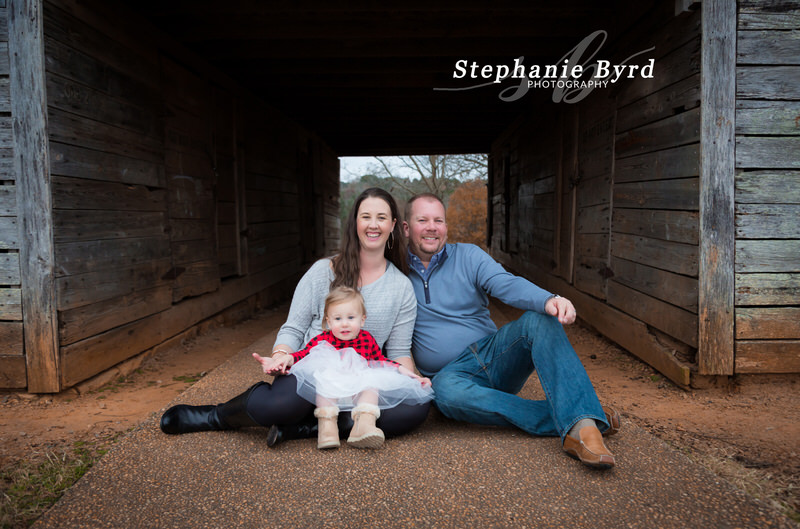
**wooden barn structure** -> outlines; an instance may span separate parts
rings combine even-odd
[[[490,152],[488,243],[492,254],[513,270],[574,301],[586,322],[685,387],[705,376],[800,372],[800,10],[797,0],[649,0],[533,2],[468,0],[336,3],[314,0],[293,3],[252,0],[0,0],[0,388],[55,393],[141,355],[220,312],[288,298],[305,266],[338,248],[338,155]],[[482,77],[483,71],[524,56],[525,66],[561,64],[566,54],[599,29],[606,38],[598,55],[613,64],[653,64],[652,75],[627,76],[581,97],[537,86],[513,101],[513,86]],[[474,77],[456,75],[461,60],[478,65]]]

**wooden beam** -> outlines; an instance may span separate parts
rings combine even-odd
[[[698,366],[700,375],[730,375],[734,373],[734,266],[735,244],[734,202],[736,59],[736,3],[725,0],[703,0],[702,5],[701,92],[700,233]]]
[[[50,165],[48,141],[47,103],[45,85],[42,0],[9,0],[9,40],[11,107],[13,119],[14,144],[20,238],[20,267],[28,392],[56,392],[60,390],[57,320],[55,286],[51,188],[49,170]]]

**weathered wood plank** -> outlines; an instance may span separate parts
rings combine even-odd
[[[59,334],[62,347],[80,340],[112,329],[167,309],[172,305],[172,292],[169,285],[164,285],[141,291],[136,291],[121,297],[68,310],[59,313]]]
[[[738,240],[736,244],[736,272],[766,272],[789,273],[800,272],[800,240]]]
[[[26,360],[24,356],[0,356],[0,388],[13,389],[24,389],[27,385],[27,373]]]
[[[736,135],[784,135],[795,136],[800,134],[800,101],[782,101],[778,103],[773,101],[738,100],[736,106]]]
[[[0,288],[0,320],[10,320],[17,321],[22,320],[22,313],[21,288]]]
[[[764,137],[736,136],[736,151],[735,155],[737,168],[752,168],[756,169],[771,168],[800,169],[800,157],[798,153],[800,149],[800,137]]]
[[[755,12],[745,12],[740,9],[738,20],[738,28],[741,30],[787,30],[800,29],[800,13],[788,11],[783,13]]]
[[[736,204],[736,235],[738,239],[800,239],[800,204]]]
[[[182,271],[176,278],[172,286],[172,301],[177,302],[186,297],[197,296],[217,290],[220,286],[219,271],[219,265],[215,254],[214,259],[180,264],[175,267]]]
[[[800,339],[800,307],[736,307],[736,339]]]
[[[216,254],[216,243],[214,239],[209,236],[213,236],[213,232],[206,231],[203,238],[198,240],[189,240],[177,242],[173,241],[171,245],[173,260],[176,264],[181,264],[200,261],[206,261],[214,258]]]
[[[77,146],[50,141],[52,164],[52,174],[79,178],[128,184],[136,184],[153,187],[166,187],[166,182],[163,164],[163,160],[151,162]]]
[[[21,295],[24,312],[25,343],[28,392],[56,392],[61,390],[54,280],[54,253],[51,217],[52,206],[49,174],[48,123],[45,86],[42,5],[42,0],[12,0],[9,7],[9,46],[12,111],[14,128],[15,173],[26,177],[17,181],[20,226],[27,237],[22,238],[19,257],[21,274],[25,279]]]
[[[8,78],[0,77],[0,112],[11,112],[10,89],[10,81]],[[0,47],[0,54],[4,50]]]
[[[611,237],[611,255],[664,270],[694,277],[698,276],[699,260],[699,250],[697,246],[630,235],[613,233]]]
[[[582,208],[602,204],[608,204],[611,200],[611,176],[609,172],[606,175],[589,179],[580,179],[576,187],[577,193],[577,202],[578,208]]]
[[[700,77],[699,73],[668,86],[658,91],[619,109],[616,122],[616,132],[620,133],[681,113],[699,106],[700,102]]]
[[[743,66],[736,69],[736,98],[741,99],[768,99],[775,100],[800,99],[800,66]]]
[[[9,75],[10,71],[8,52],[8,41],[0,41],[0,75]]]
[[[622,158],[698,142],[700,138],[700,108],[696,108],[664,119],[617,135],[615,149],[616,157]]]
[[[630,209],[625,209],[615,206],[612,218],[612,230],[616,233],[623,233],[645,237],[695,245],[699,244],[699,212],[689,211]]]
[[[600,204],[602,205],[593,206],[579,209],[577,219],[577,232],[582,234],[595,233],[608,233],[610,228],[610,204]],[[549,210],[550,219],[554,213]]]
[[[12,126],[13,118],[10,116],[0,116],[0,149],[7,150],[13,149],[14,143]]]
[[[674,180],[661,180],[646,182],[623,183],[614,185],[613,198],[614,207],[625,208],[658,209],[671,210],[695,210],[699,209],[700,191],[699,177]]]
[[[796,15],[800,16],[799,10],[795,0],[771,0],[767,1],[761,0],[738,0],[738,3],[740,15],[749,14],[754,14],[769,15],[781,18],[787,18],[791,19],[792,15]],[[776,27],[773,29],[792,29],[790,28],[782,28]],[[765,29],[773,28],[772,25]]]
[[[764,171],[737,171],[735,185],[735,198],[737,203],[778,204],[800,204],[800,171],[762,170]]]
[[[698,324],[697,315],[627,287],[612,279],[608,283],[608,303],[613,306],[687,344],[696,347],[698,343]]]
[[[302,249],[299,245],[288,244],[282,249],[276,250],[271,243],[264,242],[259,245],[251,245],[248,257],[250,264],[251,270],[263,270],[283,263],[294,262],[300,262],[300,258],[302,254]],[[283,246],[279,240],[275,246]],[[284,243],[289,243],[286,238]]]
[[[696,314],[698,310],[698,279],[688,277],[617,258],[611,257],[611,269],[613,273],[613,280],[628,287]]]
[[[169,274],[172,268],[172,262],[170,256],[162,259],[144,262],[134,266],[126,266],[58,278],[56,284],[58,299],[58,309],[64,311],[85,305],[128,295],[136,291],[167,284],[173,276]]]
[[[166,212],[166,191],[162,189],[154,189],[141,185],[137,185],[98,181],[56,176],[52,178],[53,186],[53,203],[55,209],[64,210],[109,210],[135,212]]]
[[[615,184],[628,182],[684,178],[699,175],[699,144],[693,144],[670,149],[616,160],[614,180]]]
[[[299,237],[299,229],[296,222],[289,221],[277,221],[275,222],[251,223],[248,228],[248,239],[252,244],[264,239],[281,235],[292,235],[299,245],[301,241]]]
[[[162,259],[170,256],[169,240],[165,237],[151,237],[149,238],[114,239],[96,241],[83,241],[57,244],[55,250],[57,267],[56,272],[57,277],[69,276],[108,269],[128,267],[135,264]],[[86,259],[86,255],[91,255],[93,259]]]
[[[5,186],[0,186],[0,188],[8,186],[16,180],[16,174],[14,162],[14,153],[12,148],[0,148],[0,179],[6,181]],[[0,208],[2,208],[2,193],[0,193]]]
[[[10,252],[6,253],[0,253],[0,285],[20,285],[20,272],[19,268],[20,264],[19,254],[16,252]]]
[[[800,274],[741,273],[737,273],[735,277],[736,285],[736,294],[735,299],[736,305],[800,305]]]
[[[763,340],[759,341],[736,341],[736,373],[795,373],[800,372],[800,340],[773,341]]]
[[[5,250],[10,250],[19,249],[19,230],[16,217],[0,217],[0,249]]]
[[[157,134],[160,130],[158,118],[150,109],[132,104],[126,101],[111,97],[99,91],[80,83],[51,74],[47,76],[48,106],[75,114],[91,120],[116,126],[147,136]]]
[[[51,107],[48,114],[49,118],[49,133],[51,141],[66,144],[76,145],[95,150],[141,160],[155,164],[163,162],[163,143],[159,137],[152,138],[109,124],[103,123],[78,116]]]
[[[215,213],[215,205],[213,191],[213,182],[185,174],[169,175],[169,190],[168,194],[169,212],[171,219],[190,219],[201,220],[205,219],[211,222]]]
[[[792,31],[757,30],[737,31],[737,61],[738,65],[753,64],[776,65],[800,65],[800,32]]]
[[[297,263],[289,263],[268,269],[260,273],[228,280],[219,290],[208,295],[183,301],[167,310],[72,344],[61,349],[63,365],[63,382],[66,387],[82,381],[156,345],[230,306],[256,293],[264,291],[274,286],[278,287],[287,280],[295,281],[302,270]]]
[[[121,43],[119,36],[114,38],[101,32],[97,27],[91,26],[74,16],[60,9],[50,2],[45,2],[43,11],[47,30],[47,37],[73,48],[96,59],[103,64],[107,64],[124,73],[129,77],[154,88],[159,87],[159,77],[157,68],[154,62],[156,54],[146,55],[139,49],[134,49]]]
[[[247,217],[251,223],[255,223],[268,222],[276,218],[289,219],[296,221],[300,218],[297,206],[288,205],[288,199],[284,205],[276,206],[271,206],[267,208],[262,205],[257,206],[250,203],[247,204],[246,211]],[[498,210],[501,212],[504,210]]]
[[[63,210],[57,209],[53,211],[54,233],[54,241],[58,243],[127,238],[141,238],[165,236],[167,229],[166,212],[145,212],[105,210]]]
[[[605,300],[607,296],[606,290],[607,280],[600,273],[607,268],[606,263],[597,262],[591,263],[585,262],[578,262],[575,268],[574,283],[575,288],[583,292],[591,295],[598,299]]]
[[[700,375],[731,375],[734,371],[734,188],[735,161],[734,157],[736,81],[736,3],[725,0],[707,0],[702,3],[701,101],[703,101],[701,122],[700,203],[699,291],[698,366]]]
[[[145,109],[147,114],[152,117],[156,108],[161,108],[160,86],[148,84],[146,78],[152,78],[156,67],[143,79],[138,76],[132,76],[123,72],[112,62],[104,61],[94,56],[92,52],[87,54],[48,35],[44,38],[46,69],[48,76],[55,76],[73,81],[124,102]],[[161,137],[163,131],[153,130],[151,133]],[[145,39],[139,39],[141,43]]]
[[[17,209],[17,189],[16,185],[0,185],[0,216],[16,216],[18,212]]]
[[[638,78],[623,81],[618,98],[619,105],[624,106],[656,92],[678,80],[687,78],[700,72],[700,56],[701,46],[699,37],[692,37],[689,41],[672,50],[666,55],[658,59],[656,63],[656,74],[651,78]]]
[[[12,322],[2,321],[0,324],[0,356],[18,356],[22,357],[24,355],[23,344],[23,327],[21,322]],[[8,387],[0,383],[0,388]],[[24,368],[24,358],[22,364]]]

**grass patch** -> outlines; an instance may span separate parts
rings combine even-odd
[[[46,511],[108,451],[108,447],[118,439],[120,432],[94,442],[76,441],[70,448],[60,451],[49,451],[32,455],[31,461],[21,461],[14,465],[0,470],[0,527],[5,529],[27,528]]]
[[[198,381],[202,377],[202,373],[196,373],[198,374],[173,376],[174,381],[192,384]]]

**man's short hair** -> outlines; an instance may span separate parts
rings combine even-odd
[[[446,207],[444,203],[440,197],[432,193],[427,192],[414,195],[408,200],[405,206],[404,215],[405,221],[408,222],[411,212],[412,204],[419,199],[423,199],[432,200],[438,201],[446,212]]]

